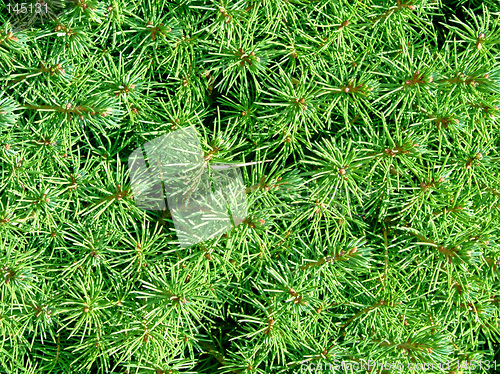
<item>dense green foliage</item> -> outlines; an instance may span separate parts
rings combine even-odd
[[[500,97],[500,7],[496,1],[479,1],[379,0],[74,0],[41,21],[22,24],[21,17],[9,17],[5,1],[0,13],[0,373],[263,373],[296,372],[328,363],[358,363],[368,359],[409,364],[442,364],[446,369],[427,372],[486,373],[500,371],[499,345],[500,207],[499,103]],[[180,248],[170,212],[143,211],[136,206],[126,164],[132,150],[159,136],[187,126],[197,127],[207,163],[272,161],[242,168],[250,212],[245,222],[226,234],[188,248]],[[418,367],[405,372],[423,373]]]

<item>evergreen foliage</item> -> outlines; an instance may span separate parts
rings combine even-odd
[[[500,5],[497,1],[435,0],[80,0],[47,2],[53,12],[47,16],[9,15],[8,0],[0,5],[0,373],[292,373],[326,364],[357,363],[370,360],[402,363],[407,373],[500,373],[499,301],[500,297],[500,135],[499,131],[500,71]],[[136,206],[126,163],[131,152],[153,138],[194,125],[202,142],[206,163],[273,161],[242,167],[250,213],[243,223],[228,233],[189,248],[180,248],[169,211],[144,211]],[[443,365],[443,369],[425,370],[409,364]],[[397,371],[367,368],[360,372],[387,373]]]

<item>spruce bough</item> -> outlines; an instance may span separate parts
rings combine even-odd
[[[493,373],[499,370],[500,180],[499,176],[500,10],[497,2],[409,0],[386,1],[276,0],[218,1],[214,0],[46,1],[54,11],[41,19],[8,15],[7,0],[0,8],[0,373],[284,373],[310,370],[351,372],[357,363],[360,372],[395,373],[398,368],[381,366],[384,362],[401,364],[406,372]],[[144,211],[136,206],[127,168],[128,155],[150,140],[187,126],[196,126],[207,163],[265,161],[242,168],[250,215],[234,230],[189,248],[180,248],[170,211]]]

